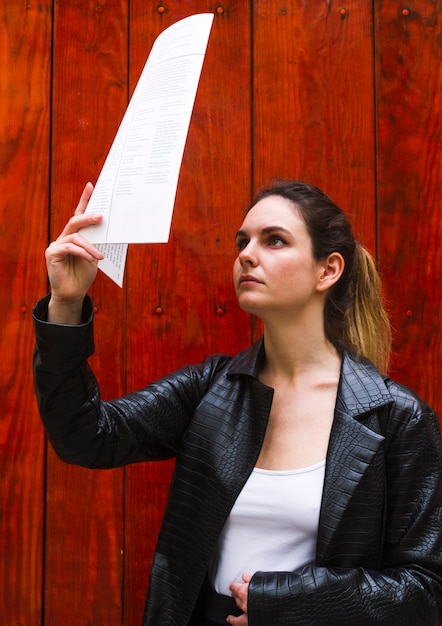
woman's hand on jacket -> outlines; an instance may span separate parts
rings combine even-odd
[[[230,589],[237,605],[244,613],[244,614],[238,617],[228,615],[227,622],[233,626],[248,626],[247,606],[248,594],[248,589],[249,583],[252,577],[250,574],[243,574],[242,576],[244,583],[234,582],[230,585]]]
[[[101,252],[86,239],[79,234],[79,230],[87,226],[97,224],[101,221],[102,216],[94,213],[84,213],[93,190],[93,186],[90,182],[86,184],[73,217],[69,220],[59,237],[49,245],[45,253],[48,275],[51,286],[51,299],[49,305],[48,321],[56,323],[77,324],[81,322],[81,315],[83,300],[85,295],[95,279],[98,261],[104,258]]]

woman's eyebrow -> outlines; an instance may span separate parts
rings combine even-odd
[[[289,234],[291,234],[289,230],[282,226],[274,225],[263,228],[260,232],[260,233],[266,235],[266,234],[270,234],[274,232],[283,232]],[[236,239],[240,237],[247,237],[248,233],[247,232],[243,230],[239,230],[235,235],[235,239]]]
[[[235,239],[239,238],[240,237],[247,237],[247,233],[243,230],[239,230],[235,235]]]
[[[291,234],[289,230],[282,226],[275,225],[273,226],[269,226],[262,229],[261,233],[264,234],[268,234],[272,233],[276,231],[279,232],[283,232],[289,234]]]

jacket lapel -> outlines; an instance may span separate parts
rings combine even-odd
[[[378,410],[394,402],[383,378],[371,362],[363,358],[357,360],[344,352],[334,418],[327,455],[326,470],[318,533],[317,552],[318,559],[326,559],[334,550],[333,539],[338,531],[348,506],[361,480],[384,440],[378,418]],[[240,374],[257,378],[260,365],[264,356],[263,339],[233,359],[229,374],[234,376]]]
[[[333,538],[338,529],[357,487],[384,440],[377,418],[373,419],[376,410],[391,403],[392,399],[381,376],[372,364],[365,360],[356,361],[347,355],[344,356],[333,425],[330,437],[323,494],[320,517],[317,548],[317,557],[325,560],[334,546]]]

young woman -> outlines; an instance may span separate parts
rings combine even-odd
[[[86,294],[95,277],[100,252],[77,232],[100,219],[84,212],[93,186],[87,185],[74,216],[45,252],[52,293],[37,304],[34,311],[36,335],[35,378],[40,411],[50,441],[62,460],[91,468],[108,468],[136,462],[176,457],[176,468],[154,560],[143,626],[205,626],[229,623],[236,626],[342,625],[438,626],[442,618],[442,457],[438,418],[418,396],[379,373],[387,368],[391,332],[382,303],[379,279],[371,257],[354,238],[344,213],[319,189],[299,182],[281,181],[257,195],[236,235],[238,254],[232,275],[241,308],[262,318],[265,336],[255,345],[234,357],[214,355],[198,365],[188,366],[139,391],[109,402],[100,401],[98,384],[86,362],[92,351],[92,305]]]

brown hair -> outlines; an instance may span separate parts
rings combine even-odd
[[[390,357],[391,345],[391,328],[383,302],[381,281],[374,261],[369,252],[354,238],[348,219],[344,213],[326,194],[316,187],[300,181],[275,180],[269,187],[258,192],[249,209],[262,199],[273,195],[277,195],[292,201],[305,221],[312,243],[313,255],[318,260],[324,259],[333,252],[339,252],[344,259],[345,265],[343,273],[339,280],[329,292],[324,311],[325,331],[327,338],[339,351],[348,350],[359,356],[364,356],[369,359],[383,372],[387,371]]]

